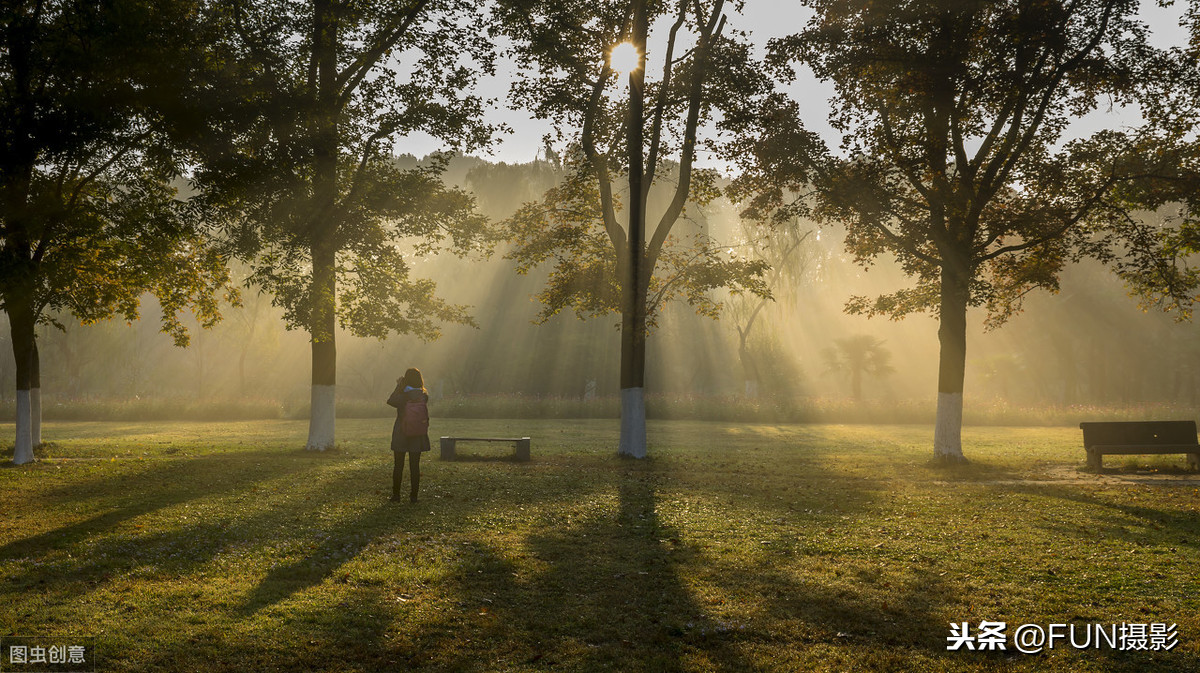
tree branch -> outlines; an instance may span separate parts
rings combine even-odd
[[[679,174],[680,179],[671,203],[657,225],[646,252],[646,258],[649,269],[653,267],[670,230],[683,210],[690,192],[691,175],[705,78],[709,67],[708,58],[713,43],[718,37],[725,24],[725,17],[722,13],[723,0],[717,0],[707,24],[703,29],[699,39],[689,97],[689,107],[685,125],[684,141],[681,149]]]
[[[647,199],[651,187],[654,181],[658,160],[664,114],[667,104],[673,66],[673,54],[676,42],[677,34],[685,21],[687,10],[687,0],[680,0],[679,14],[670,31],[664,59],[663,74],[658,98],[654,110],[651,134],[651,142],[646,164],[643,186],[643,203]]]
[[[345,106],[365,76],[386,53],[405,35],[429,4],[431,0],[415,0],[410,8],[400,13],[395,22],[390,28],[381,31],[376,43],[365,51],[336,78],[336,89],[340,91],[339,106]]]
[[[595,146],[595,124],[602,102],[604,89],[609,78],[613,73],[609,65],[605,63],[593,87],[581,132],[581,147],[587,164],[596,176],[601,199],[602,222],[617,255],[619,269],[628,259],[625,233],[617,223],[612,192],[612,184],[607,165],[607,156],[598,153]]]

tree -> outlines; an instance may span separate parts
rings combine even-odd
[[[566,145],[563,159],[566,178],[537,202],[527,204],[505,223],[512,246],[508,254],[523,274],[546,262],[554,265],[547,286],[540,294],[542,320],[571,308],[582,318],[621,313],[621,455],[646,456],[644,395],[647,335],[663,305],[672,300],[686,300],[701,314],[717,317],[721,305],[709,291],[726,286],[737,292],[767,293],[761,279],[766,267],[761,261],[731,259],[703,229],[681,236],[676,227],[685,218],[688,205],[701,206],[718,196],[716,171],[695,167],[700,130],[737,106],[764,95],[771,83],[754,65],[744,38],[725,32],[724,2],[569,1],[543,4],[532,0],[503,0],[497,3],[498,24],[514,41],[513,56],[525,75],[513,86],[513,98],[527,102],[536,116],[551,121],[559,131],[553,140]],[[609,53],[625,39],[635,47],[637,64],[629,71],[628,95],[622,97]],[[646,47],[649,25],[659,18],[670,23],[663,47],[652,67]],[[659,201],[665,201],[653,228],[646,227],[648,206]],[[621,193],[621,174],[628,178],[628,191]]]
[[[764,228],[753,225],[741,247],[747,257],[765,262],[770,268],[764,278],[764,285],[773,297],[743,294],[733,297],[728,305],[728,310],[738,336],[738,354],[742,367],[744,390],[747,397],[756,396],[762,372],[757,359],[751,351],[749,340],[752,332],[767,305],[782,287],[791,288],[797,286],[809,272],[812,253],[804,249],[805,242],[813,233],[815,229],[803,227],[799,218],[793,218],[785,224]]]
[[[1182,320],[1190,320],[1200,287],[1200,269],[1196,268],[1194,257],[1200,250],[1200,141],[1195,134],[1200,125],[1200,77],[1193,77],[1170,83],[1147,98],[1143,115],[1165,136],[1175,139],[1179,146],[1173,149],[1181,157],[1169,179],[1129,185],[1122,193],[1128,204],[1149,211],[1147,219],[1156,224],[1157,237],[1140,240],[1146,252],[1118,267],[1118,273],[1142,301],[1143,307],[1156,306]],[[1196,73],[1195,64],[1200,58],[1200,0],[1190,0],[1181,24],[1190,31],[1190,43],[1178,53],[1187,62],[1192,64],[1191,73]]]
[[[321,450],[334,445],[336,365],[335,333],[339,324],[356,335],[383,338],[395,333],[437,338],[438,322],[471,323],[463,307],[447,304],[434,295],[434,282],[409,277],[409,256],[431,254],[448,240],[461,253],[485,243],[486,224],[466,192],[445,187],[439,178],[447,158],[441,155],[414,169],[400,170],[393,159],[392,146],[411,133],[425,132],[461,150],[488,143],[493,128],[481,122],[483,102],[469,92],[480,73],[491,72],[491,49],[479,30],[474,4],[466,0],[411,0],[407,2],[316,0],[216,1],[220,38],[212,49],[212,63],[228,66],[211,76],[222,93],[208,102],[209,139],[195,181],[210,207],[220,214],[234,251],[252,266],[251,282],[274,296],[272,302],[283,308],[287,328],[307,330],[312,342],[312,406],[307,448]]]
[[[219,319],[217,295],[237,301],[221,259],[206,242],[203,230],[169,184],[179,165],[157,103],[167,100],[187,63],[179,48],[188,42],[189,3],[169,0],[146,3],[111,0],[107,2],[26,1],[6,3],[0,13],[0,298],[10,321],[16,369],[17,413],[14,463],[33,461],[33,446],[40,442],[40,365],[34,328],[38,322],[57,323],[52,316],[64,310],[86,323],[119,315],[130,321],[138,317],[140,296],[149,290],[163,306],[163,328],[184,346],[189,336],[178,315],[189,306],[206,327]]]
[[[860,334],[835,340],[835,346],[824,350],[822,354],[826,362],[827,371],[847,374],[850,379],[853,398],[857,401],[863,400],[862,383],[864,375],[880,378],[886,377],[895,371],[891,364],[891,353],[884,346],[884,340],[865,334]]]
[[[1087,255],[1115,263],[1142,248],[1154,236],[1117,194],[1122,187],[1170,173],[1177,162],[1178,129],[1109,130],[1063,144],[1068,123],[1108,101],[1133,102],[1151,84],[1195,79],[1183,61],[1148,47],[1134,0],[1082,0],[1068,4],[1023,0],[912,3],[815,0],[815,15],[802,33],[772,43],[774,63],[784,69],[799,61],[835,84],[837,93],[830,120],[844,135],[845,160],[798,168],[787,160],[787,146],[771,154],[761,152],[757,175],[775,181],[765,201],[778,200],[782,187],[804,185],[816,170],[821,176],[818,215],[847,225],[847,248],[863,265],[886,253],[894,256],[917,285],[874,299],[856,296],[846,306],[850,312],[897,317],[928,310],[939,318],[940,353],[935,457],[949,462],[962,462],[961,425],[967,307],[986,307],[988,327],[996,327],[1020,309],[1023,297],[1039,287],[1055,292],[1062,267]],[[781,138],[804,138],[797,120],[780,105]]]

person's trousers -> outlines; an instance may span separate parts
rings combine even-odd
[[[420,478],[420,452],[407,452],[410,465],[410,479],[411,483],[410,500],[416,502]],[[404,452],[394,452],[393,484],[392,495],[393,499],[398,499],[400,496],[404,470]]]

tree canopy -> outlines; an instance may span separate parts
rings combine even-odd
[[[628,103],[607,53],[628,35],[632,19],[630,2],[574,2],[547,4],[515,1],[500,3],[502,21],[519,45],[514,55],[524,74],[513,87],[513,99],[527,102],[534,114],[551,122],[556,130],[547,139],[562,145],[567,178],[538,201],[529,203],[505,223],[513,247],[509,253],[521,273],[546,262],[554,266],[550,281],[539,295],[545,319],[567,308],[586,318],[621,311],[622,271],[628,263],[627,232],[621,218],[628,196],[618,179],[628,172]],[[651,327],[658,311],[670,300],[686,300],[701,313],[715,317],[722,306],[710,291],[717,288],[764,292],[760,278],[765,268],[761,263],[728,256],[726,248],[699,227],[681,233],[674,225],[720,195],[718,171],[694,166],[698,150],[719,151],[717,134],[702,139],[700,132],[769,91],[771,83],[754,64],[745,36],[725,27],[724,3],[649,3],[649,20],[671,21],[658,54],[647,54],[646,110],[640,124],[646,129],[644,191],[656,207],[645,251],[645,266],[658,271],[647,275],[646,313]]]
[[[538,117],[552,122],[557,131],[546,138],[565,145],[564,164],[568,176],[539,201],[528,204],[506,222],[511,248],[508,254],[522,274],[545,262],[554,265],[547,286],[538,296],[544,305],[543,320],[568,307],[582,317],[621,312],[623,410],[621,452],[640,457],[645,454],[643,390],[646,334],[664,303],[683,298],[702,314],[716,316],[721,305],[709,292],[717,288],[766,294],[763,262],[732,257],[701,227],[682,235],[675,224],[719,195],[716,171],[694,165],[702,146],[713,149],[717,138],[700,139],[701,130],[721,122],[724,112],[767,94],[772,84],[753,60],[746,36],[726,28],[725,2],[539,2],[508,0],[497,3],[498,30],[513,39],[512,56],[523,72],[511,92]],[[609,55],[624,40],[638,56],[624,92]],[[667,32],[650,48],[648,40],[649,25],[660,19]],[[660,194],[663,200],[652,219],[646,206]],[[627,176],[629,188],[621,192],[620,177]]]
[[[486,244],[486,220],[475,212],[471,196],[440,181],[446,157],[432,157],[426,165],[402,171],[394,160],[396,145],[415,132],[429,133],[453,149],[472,149],[486,144],[494,128],[482,120],[484,102],[470,91],[478,75],[491,71],[492,51],[480,29],[477,6],[465,0],[414,0],[406,3],[323,0],[217,0],[211,15],[219,38],[211,47],[212,78],[218,89],[206,115],[210,127],[195,180],[214,213],[219,213],[232,250],[251,266],[250,282],[272,295],[272,301],[284,308],[287,326],[308,331],[313,343],[313,418],[308,446],[322,450],[333,444],[333,389],[336,378],[335,332],[338,324],[358,335],[381,338],[397,333],[435,339],[441,322],[470,323],[464,308],[437,298],[432,280],[411,278],[411,255],[424,256],[445,242],[461,253]]]
[[[113,0],[106,2],[11,2],[0,9],[0,234],[0,297],[12,327],[18,391],[17,462],[32,459],[31,444],[38,440],[37,357],[34,324],[50,320],[50,311],[68,311],[86,324],[118,315],[130,321],[138,317],[141,294],[152,291],[162,306],[163,329],[181,346],[189,340],[180,314],[190,307],[204,326],[216,323],[220,298],[237,301],[222,258],[211,245],[194,211],[179,198],[172,181],[179,173],[181,161],[173,125],[164,121],[189,66],[191,2],[176,0],[142,3]],[[32,389],[34,396],[27,409],[20,402]]]
[[[797,161],[781,142],[811,148],[813,139],[796,124],[792,106],[775,104],[777,131],[773,151],[756,153],[762,167],[747,174],[759,190],[755,206],[779,204],[786,190],[803,191],[819,176],[818,216],[847,225],[847,248],[861,264],[891,254],[916,284],[879,297],[854,297],[848,311],[898,318],[916,311],[931,311],[940,319],[939,430],[934,449],[939,456],[961,460],[961,405],[967,306],[986,307],[990,326],[998,325],[1019,310],[1024,296],[1038,288],[1056,291],[1062,267],[1087,255],[1115,263],[1154,235],[1119,194],[1131,184],[1149,185],[1171,173],[1180,159],[1175,149],[1185,126],[1152,125],[1103,132],[1074,141],[1065,135],[1071,121],[1110,101],[1117,104],[1149,101],[1166,90],[1164,83],[1194,80],[1185,59],[1150,47],[1134,0],[1088,0],[1067,4],[1026,0],[909,2],[850,2],[819,0],[806,30],[772,43],[773,64],[785,71],[798,61],[835,85],[837,94],[829,118],[843,136],[844,159],[835,162]]]

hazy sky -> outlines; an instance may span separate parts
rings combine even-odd
[[[522,111],[507,109],[504,104],[513,69],[502,65],[497,76],[484,81],[479,88],[480,95],[497,99],[500,107],[492,112],[492,118],[510,125],[513,132],[502,137],[490,158],[495,161],[522,163],[531,161],[539,155],[542,147],[542,138],[550,129],[544,121],[535,120]],[[810,13],[797,2],[786,0],[747,0],[745,9],[740,15],[732,14],[729,18],[729,25],[749,33],[753,42],[763,48],[769,39],[799,32]],[[800,79],[789,88],[792,96],[803,107],[805,126],[823,135],[830,148],[836,148],[841,141],[827,122],[827,102],[833,92],[832,86],[802,72]],[[1178,25],[1184,9],[1180,6],[1160,8],[1155,0],[1141,0],[1142,16],[1152,29],[1152,42],[1162,46],[1187,44],[1187,33]],[[1083,136],[1102,128],[1132,123],[1138,120],[1136,111],[1116,110],[1112,112],[1098,111],[1072,124],[1073,135]],[[397,144],[397,152],[421,156],[440,149],[439,143],[428,137],[409,137]]]

